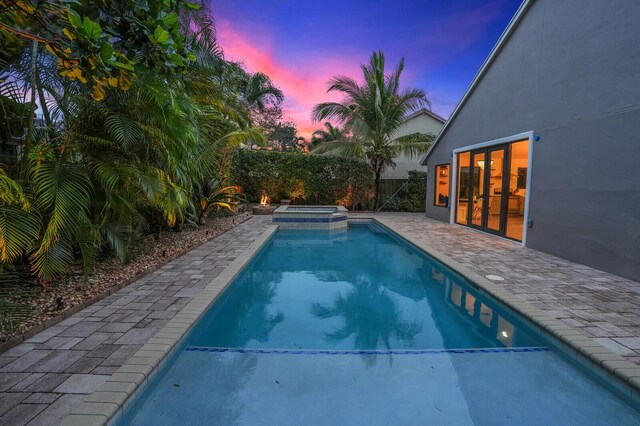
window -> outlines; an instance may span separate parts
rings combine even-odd
[[[450,173],[450,164],[444,164],[442,165],[437,165],[435,169],[435,190],[434,194],[435,198],[434,202],[435,206],[448,207],[449,203],[449,195]]]

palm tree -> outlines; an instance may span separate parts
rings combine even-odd
[[[275,86],[269,77],[265,73],[257,72],[248,76],[244,90],[244,98],[251,108],[260,111],[264,111],[267,103],[278,103],[284,101],[284,95],[280,88]]]
[[[284,94],[265,73],[258,72],[250,74],[239,64],[231,62],[225,62],[221,68],[219,74],[215,78],[217,86],[222,87],[227,97],[228,107],[237,113],[231,117],[243,127],[259,122],[258,117],[279,106],[284,99]],[[254,144],[261,146],[265,145],[262,140],[253,140],[249,139],[246,144],[251,150]],[[217,94],[213,99],[217,99],[221,96]]]
[[[396,136],[398,131],[410,113],[431,106],[424,90],[411,88],[400,90],[400,79],[404,66],[404,57],[390,74],[385,74],[385,57],[381,51],[372,54],[368,65],[361,65],[365,84],[360,84],[350,77],[341,75],[333,77],[329,82],[328,92],[340,92],[344,97],[343,102],[327,102],[316,105],[313,111],[313,117],[315,121],[329,120],[333,119],[352,130],[353,136],[348,139],[321,143],[312,153],[319,154],[329,154],[362,158],[370,164],[375,175],[375,192],[372,204],[373,211],[378,207],[381,175],[386,168],[395,165],[393,159],[402,153],[411,156],[417,155],[426,151],[434,139],[434,135],[417,133],[400,137]]]
[[[312,149],[316,147],[320,144],[324,142],[339,141],[344,141],[348,136],[348,132],[344,129],[338,126],[334,126],[329,122],[325,122],[325,126],[326,130],[321,128],[314,131],[312,135],[311,143],[310,148]]]

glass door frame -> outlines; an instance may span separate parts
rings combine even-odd
[[[506,226],[508,211],[509,192],[510,150],[511,144],[503,144],[486,148],[487,152],[487,163],[489,168],[489,172],[485,174],[486,181],[485,188],[490,188],[492,152],[503,151],[503,161],[500,203],[501,203],[500,209],[499,226],[497,230],[493,229],[488,226],[489,211],[490,205],[489,199],[490,193],[486,191],[484,203],[486,210],[483,217],[483,231],[506,238]]]
[[[486,194],[486,179],[487,175],[486,170],[482,173],[482,186],[485,190],[483,194],[482,210],[480,212],[480,225],[473,224],[473,216],[475,209],[476,198],[474,194],[474,185],[476,170],[476,157],[480,155],[484,156],[485,165],[487,162],[487,152],[486,148],[483,148],[470,151],[469,182],[468,196],[469,202],[469,206],[467,214],[467,224],[469,227],[483,231],[485,218],[486,216],[485,211],[486,203],[485,198]],[[478,181],[480,185],[480,179]]]

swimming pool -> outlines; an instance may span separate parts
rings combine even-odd
[[[334,232],[280,230],[207,311],[119,419],[118,424],[306,424],[594,424],[638,424],[640,415],[625,399],[555,351],[551,340],[460,276],[380,226],[369,223]]]

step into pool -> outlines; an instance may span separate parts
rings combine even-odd
[[[196,424],[243,425],[447,425],[542,424],[609,425],[640,424],[640,414],[623,395],[591,375],[555,349],[548,337],[442,264],[376,224],[351,225],[342,232],[280,229],[208,310],[119,418],[117,424],[152,425]]]

